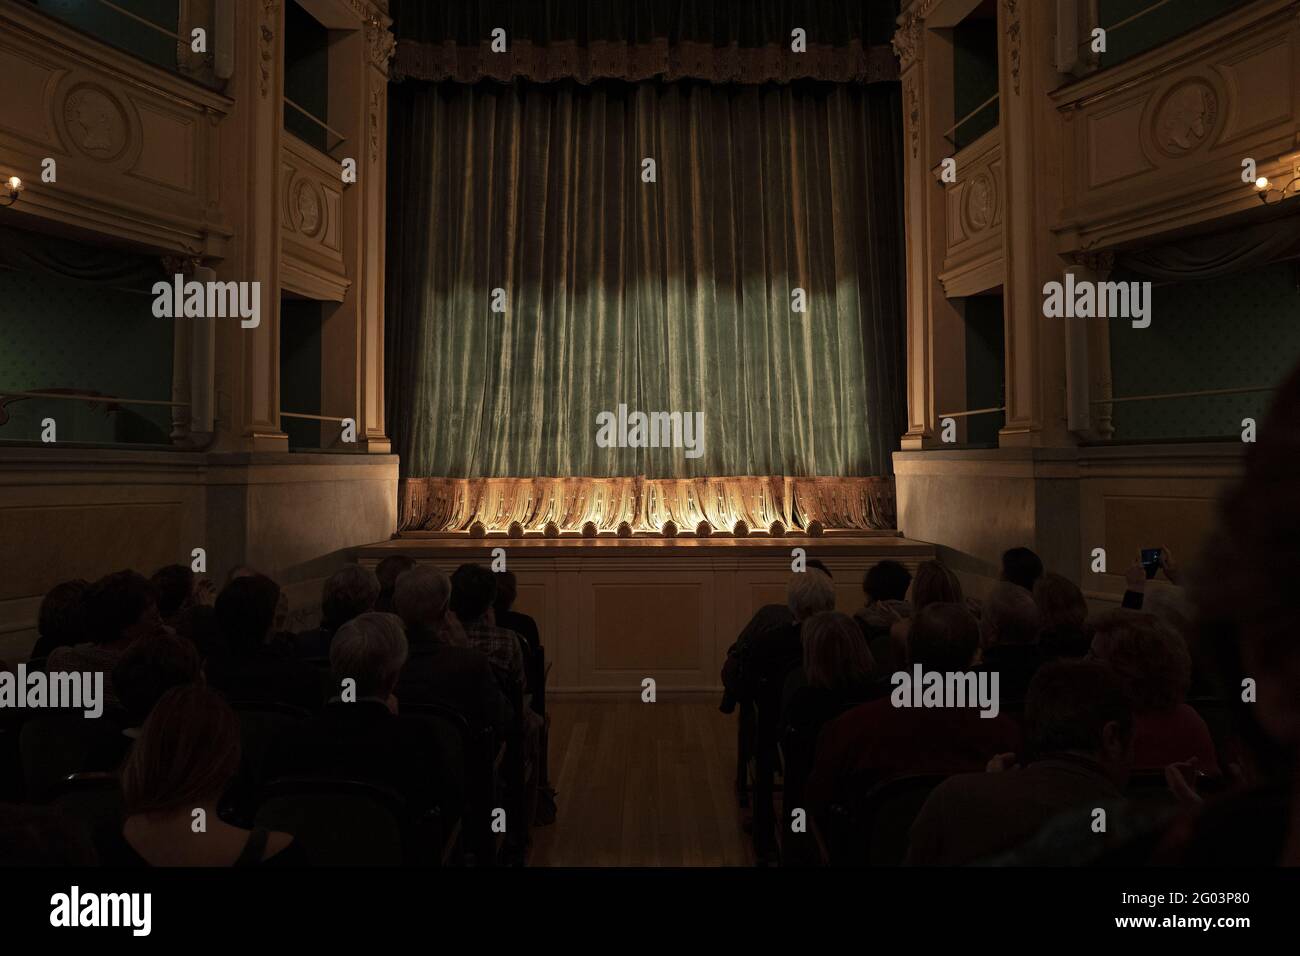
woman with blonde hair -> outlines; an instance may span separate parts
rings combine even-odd
[[[187,684],[167,691],[152,709],[120,773],[126,820],[106,855],[112,864],[132,866],[242,866],[301,864],[302,858],[291,834],[257,829],[250,831],[224,822],[218,814],[218,803],[239,769],[241,752],[239,718],[220,695],[200,684]],[[195,828],[201,818],[203,829]]]

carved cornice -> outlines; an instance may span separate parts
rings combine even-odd
[[[192,276],[201,263],[200,258],[196,256],[187,256],[169,255],[161,258],[161,263],[165,274],[169,276],[180,274],[186,276]]]
[[[1006,18],[1006,29],[1008,40],[1008,57],[1015,93],[1019,95],[1021,88],[1020,76],[1021,72],[1020,52],[1021,40],[1020,0],[1003,0]]]
[[[389,64],[396,48],[396,38],[381,19],[372,16],[365,20],[365,31],[369,55],[372,63],[387,76],[389,71]]]
[[[923,54],[924,30],[924,21],[938,4],[939,0],[919,0],[914,7],[902,15],[899,20],[900,25],[892,41],[893,48],[900,61],[901,69],[906,70],[912,63],[921,59]]]
[[[901,69],[906,70],[911,64],[919,59],[921,55],[923,23],[913,14],[908,13],[892,39],[892,47],[900,62]]]
[[[279,13],[279,0],[261,0],[261,21],[259,25],[260,90],[263,98],[269,94],[275,58],[276,28],[280,22]]]
[[[1069,261],[1101,276],[1106,276],[1114,269],[1116,256],[1114,251],[1105,250],[1097,251],[1075,251],[1068,256]]]

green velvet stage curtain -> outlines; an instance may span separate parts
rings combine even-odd
[[[388,419],[405,476],[861,476],[889,474],[891,453],[905,428],[900,109],[897,84],[711,85],[693,81],[404,84],[391,92],[386,318]],[[681,448],[604,448],[597,445],[597,414],[630,410],[704,413],[703,455],[689,459]],[[807,312],[792,310],[795,289],[805,289]],[[655,160],[655,182],[642,181],[646,158]],[[495,289],[504,290],[505,312],[491,309]]]

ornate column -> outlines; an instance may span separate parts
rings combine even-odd
[[[395,44],[383,3],[351,0],[351,6],[358,15],[357,26],[330,44],[330,98],[332,119],[347,139],[342,151],[357,165],[355,182],[344,184],[341,202],[343,263],[350,283],[341,303],[327,310],[322,337],[322,413],[329,416],[352,418],[356,423],[356,444],[341,444],[339,428],[330,424],[322,431],[323,447],[385,454],[391,450],[384,423],[384,266],[386,203],[386,140],[388,68]]]
[[[280,238],[282,211],[280,183],[280,148],[283,126],[283,3],[279,0],[254,0],[236,5],[234,74],[227,90],[235,104],[222,130],[221,195],[227,198],[235,232],[228,255],[215,267],[219,281],[260,282],[260,321],[256,328],[243,328],[239,321],[219,320],[217,333],[219,448],[223,450],[287,451],[287,437],[279,428],[279,366]]]
[[[926,28],[925,17],[936,8],[938,0],[916,0],[903,13],[892,45],[900,58],[904,122],[904,168],[907,286],[907,359],[908,429],[902,440],[903,451],[940,446],[940,413],[965,410],[965,330],[963,313],[945,294],[939,278],[946,250],[944,187],[933,171],[952,151],[944,135],[954,113],[950,39]],[[959,441],[965,430],[965,419],[958,420]]]

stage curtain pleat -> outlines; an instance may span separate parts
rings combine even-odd
[[[388,418],[405,477],[547,477],[885,476],[905,423],[900,118],[896,85],[606,83],[404,83],[392,89],[386,296]],[[623,403],[632,411],[703,412],[703,455],[688,459],[680,448],[598,448],[596,416]],[[792,311],[794,289],[805,289],[807,312]],[[643,159],[655,160],[655,182],[643,182]],[[504,312],[493,311],[494,289],[504,293]]]

